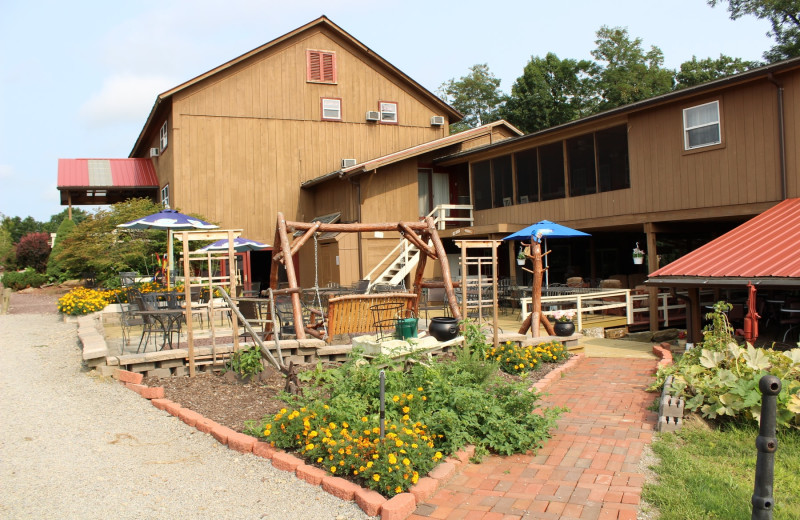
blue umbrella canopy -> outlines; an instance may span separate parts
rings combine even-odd
[[[172,209],[165,209],[160,212],[137,219],[117,226],[118,228],[139,230],[143,229],[178,230],[201,229],[216,229],[218,226],[184,214]]]
[[[252,251],[261,251],[271,248],[270,245],[253,240],[239,237],[234,239],[234,249],[237,252]],[[209,251],[227,251],[229,247],[227,239],[222,239],[197,250],[202,252]]]
[[[539,232],[545,238],[565,238],[583,236],[591,236],[587,233],[580,231],[547,220],[543,220],[505,237],[503,240],[525,240],[537,235]]]

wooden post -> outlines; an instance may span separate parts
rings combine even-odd
[[[702,340],[701,324],[702,324],[701,318],[699,288],[688,288],[688,295],[687,323],[688,335],[688,341],[694,343],[696,347]]]
[[[422,282],[427,261],[428,255],[421,254],[419,260],[416,270],[413,285],[414,291],[417,297],[414,302],[414,312],[416,317],[419,318],[419,303],[421,298],[422,286]],[[429,241],[429,234],[426,230],[421,236],[421,240],[426,243]]]
[[[284,256],[283,260],[286,268],[288,282],[290,288],[296,288],[298,287],[288,239],[288,235],[286,227],[286,222],[281,212],[279,214],[278,227],[280,238],[280,246]],[[299,293],[293,292],[291,296],[295,329],[297,339],[301,340],[306,338],[305,331],[305,326],[302,315],[302,310]]]
[[[645,223],[645,229],[647,240],[647,258],[648,274],[658,269],[658,259],[656,241],[656,235],[653,223]],[[650,330],[654,332],[659,329],[659,310],[658,287],[648,287],[649,317],[649,322]]]
[[[190,292],[191,278],[190,262],[189,257],[189,242],[187,232],[181,233],[183,255],[184,275],[184,294],[186,306],[187,344],[188,351],[189,371],[189,375],[191,378],[195,377],[195,370],[193,326],[191,304],[191,296]]]
[[[532,237],[530,247],[532,255],[527,256],[533,260],[532,302],[532,307],[531,312],[521,326],[518,333],[525,334],[530,327],[532,337],[539,337],[539,329],[543,325],[549,335],[556,335],[553,326],[543,314],[541,308],[541,292],[543,272],[542,261],[541,244]]]
[[[498,328],[498,289],[497,262],[498,259],[497,254],[497,247],[499,247],[499,242],[492,240],[492,283],[493,305],[493,345],[496,349],[499,345]]]
[[[237,298],[236,289],[236,269],[237,265],[234,247],[234,236],[232,230],[228,230],[228,248],[229,272],[229,294],[232,299]],[[234,352],[239,351],[238,318],[235,312],[231,309],[230,311],[233,337],[233,344]],[[211,295],[213,298],[213,293]]]
[[[272,264],[270,274],[269,288],[275,291],[278,289],[279,270],[281,264],[282,254],[280,258],[276,254],[272,256]],[[279,225],[276,223],[273,245],[273,251],[279,248],[280,240]],[[282,215],[279,211],[278,216],[278,222],[284,219]]]
[[[436,231],[434,222],[432,217],[426,217],[425,220],[429,232],[434,245],[434,249],[440,262],[445,287],[444,288],[453,317],[459,321],[463,318],[461,312],[458,307],[457,300],[454,291],[446,253],[443,245]]]

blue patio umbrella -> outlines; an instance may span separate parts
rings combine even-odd
[[[583,236],[590,236],[589,234],[557,223],[546,220],[542,220],[525,228],[503,238],[503,240],[519,240],[532,239],[540,234],[544,241],[544,250],[547,251],[547,238],[567,238]],[[545,270],[546,286],[549,287],[549,272],[546,268]],[[547,255],[545,256],[545,269],[548,263]]]
[[[119,228],[140,230],[145,229],[177,230],[202,229],[216,229],[218,226],[184,214],[172,209],[165,209],[159,212],[116,226]]]
[[[219,226],[204,221],[200,219],[183,214],[175,210],[169,209],[165,209],[156,213],[125,223],[115,226],[122,229],[147,230],[168,230],[168,255],[169,263],[168,270],[171,270],[173,265],[173,257],[172,230],[209,229],[215,229]],[[169,288],[169,273],[167,273],[167,285]]]
[[[273,246],[253,240],[239,237],[234,239],[234,249],[236,252],[255,251],[261,251],[269,249]],[[202,252],[209,251],[227,251],[229,247],[227,239],[222,239],[203,247],[197,250]]]

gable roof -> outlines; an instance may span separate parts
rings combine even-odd
[[[132,196],[154,196],[158,193],[159,183],[151,159],[134,158],[122,159],[85,159],[59,159],[57,187],[61,194],[61,204],[65,205],[72,201],[73,204],[102,204],[118,202]]]
[[[800,198],[785,200],[705,245],[650,274],[646,284],[660,286],[740,285],[749,281],[756,285],[784,286],[789,285],[800,286]]]
[[[436,159],[435,163],[444,163],[483,152],[487,150],[516,145],[523,142],[583,124],[641,111],[652,107],[674,102],[682,99],[700,95],[734,85],[765,79],[773,81],[773,75],[788,70],[800,68],[800,57],[798,57],[755,68],[747,71],[697,85],[681,89],[611,109],[555,126],[506,140],[501,143],[492,144],[456,153]]]
[[[315,20],[235,58],[158,95],[144,126],[138,136],[130,155],[134,155],[141,145],[144,138],[162,104],[168,101],[170,102],[173,95],[191,86],[203,81],[236,65],[285,41],[292,39],[305,32],[320,27],[328,29],[388,69],[405,83],[412,90],[441,108],[449,116],[450,124],[462,119],[463,115],[417,82],[380,56],[358,40],[335,24],[330,19],[323,15]]]
[[[504,120],[499,120],[494,122],[411,147],[360,163],[350,167],[341,169],[301,183],[301,187],[309,188],[333,178],[350,177],[404,160],[449,146],[467,141],[474,138],[492,134],[495,128],[502,126],[521,136],[522,132],[512,125]]]

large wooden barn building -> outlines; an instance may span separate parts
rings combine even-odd
[[[130,155],[145,179],[135,189],[182,211],[199,213],[227,228],[243,228],[244,236],[272,243],[278,210],[292,220],[309,221],[317,217],[340,222],[410,221],[431,213],[442,216],[440,236],[500,238],[545,218],[592,234],[591,238],[550,242],[550,279],[557,282],[576,275],[592,282],[615,275],[631,288],[659,267],[786,199],[800,196],[800,59],[788,60],[625,106],[528,135],[501,121],[450,136],[447,126],[461,118],[459,113],[323,16],[314,21],[159,95]],[[318,266],[314,266],[314,248],[299,254],[300,282],[313,283],[315,269],[322,283],[349,284],[363,278],[377,276],[393,260],[385,256],[397,243],[399,235],[352,234],[320,236]],[[125,193],[122,186],[93,184],[77,174],[62,182],[59,164],[59,186],[64,204],[81,202],[94,189],[93,203],[112,201],[111,193]],[[500,275],[522,280],[525,274],[514,264],[515,243],[500,249]],[[637,244],[649,254],[641,267],[631,262],[631,251]],[[267,280],[268,272],[255,271],[252,279]],[[63,169],[91,168],[66,161]]]

